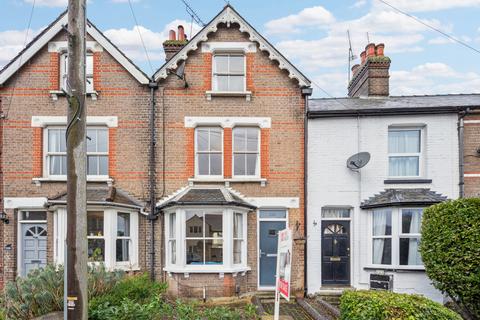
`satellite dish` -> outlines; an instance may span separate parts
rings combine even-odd
[[[362,152],[355,154],[348,158],[346,164],[348,168],[354,170],[359,169],[363,167],[369,162],[370,158],[370,153],[368,152]]]

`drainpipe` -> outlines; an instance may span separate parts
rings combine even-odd
[[[152,281],[156,280],[155,279],[155,221],[157,217],[155,213],[156,205],[155,182],[155,148],[156,144],[155,121],[156,111],[155,92],[158,88],[158,83],[152,78],[148,85],[150,89],[150,115],[149,119],[150,135],[149,174],[149,184],[150,206],[150,212],[148,216],[148,220],[150,221],[151,237],[149,253],[150,257],[150,276]]]
[[[307,168],[308,164],[308,98],[312,95],[313,89],[310,87],[306,88],[302,88],[302,95],[305,99],[304,106],[304,240],[305,238],[304,247],[304,296],[306,296],[308,292],[307,283],[308,279],[307,274],[307,229],[308,225],[307,204],[308,199],[307,195],[308,179],[308,172]]]
[[[466,110],[462,111],[459,112],[459,118],[457,123],[457,127],[459,144],[459,198],[464,198],[465,194],[464,181],[464,118],[468,113],[470,110],[468,107]]]

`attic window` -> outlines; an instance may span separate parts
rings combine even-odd
[[[87,94],[90,93],[94,93],[93,70],[93,54],[87,52],[86,59],[86,90]],[[60,61],[60,77],[59,81],[60,85],[60,90],[68,91],[67,79],[68,75],[68,53],[62,53]]]
[[[213,91],[220,92],[244,92],[246,87],[245,80],[245,55],[241,54],[225,54],[223,53],[214,55],[213,74]]]

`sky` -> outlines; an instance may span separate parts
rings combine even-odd
[[[377,0],[231,0],[233,7],[313,82],[314,97],[346,96],[348,80],[348,54],[349,44],[347,34],[349,29],[354,54],[358,57],[369,42],[385,43],[385,54],[391,58],[390,79],[390,95],[448,94],[453,93],[480,93],[480,53],[453,42],[411,18],[401,14]],[[191,18],[181,0],[130,0],[138,22],[137,28],[127,0],[88,0],[87,12],[88,18],[149,75],[165,62],[162,43],[168,36],[168,31],[180,24],[184,25],[188,37],[200,28]],[[0,0],[0,67],[4,65],[24,47],[25,39],[29,40],[44,28],[66,9],[67,0]],[[430,25],[457,38],[480,51],[480,0],[384,0]],[[187,0],[202,20],[207,23],[225,6],[225,0]],[[148,52],[149,62],[140,41],[139,30],[142,35]],[[35,5],[30,29],[27,28],[33,1]],[[357,58],[352,64],[359,62]]]

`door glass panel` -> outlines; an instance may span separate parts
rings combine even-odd
[[[22,220],[47,220],[47,215],[45,211],[26,211],[22,212]]]
[[[332,218],[336,219],[341,218],[349,218],[350,216],[350,209],[346,208],[322,208],[322,218]]]
[[[278,219],[282,219],[286,218],[286,210],[260,210],[259,214],[260,216],[260,218],[267,218],[271,219],[273,218]]]

